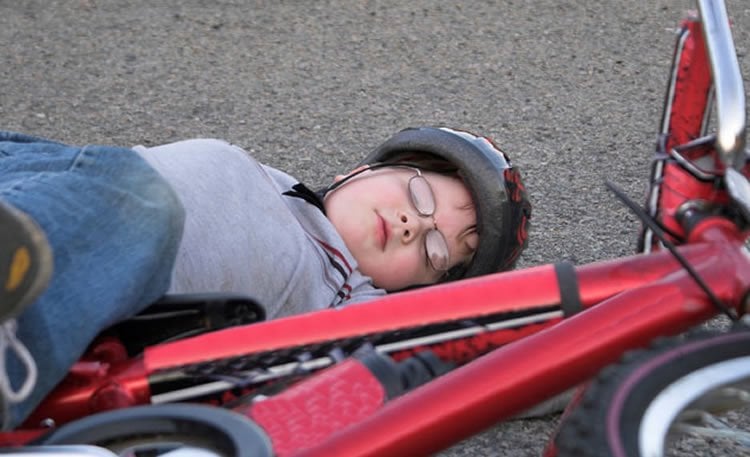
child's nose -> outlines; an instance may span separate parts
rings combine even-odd
[[[431,229],[431,218],[421,217],[417,213],[403,212],[399,216],[402,230],[401,237],[404,243],[408,243],[417,238],[425,230]]]

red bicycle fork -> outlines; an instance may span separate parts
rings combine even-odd
[[[626,289],[642,277],[640,286],[608,298],[598,305],[534,335],[505,346],[387,404],[364,420],[297,454],[309,457],[337,455],[358,456],[404,456],[427,455],[453,444],[581,383],[618,358],[627,350],[643,346],[656,337],[680,332],[708,319],[716,313],[716,308],[689,274],[665,258],[666,251],[655,255],[586,266],[576,269],[582,298],[594,297],[618,288]],[[750,260],[744,246],[744,237],[729,220],[713,218],[702,222],[690,235],[695,244],[680,249],[693,268],[724,303],[742,314],[750,284]]]

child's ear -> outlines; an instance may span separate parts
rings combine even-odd
[[[335,176],[334,181],[334,183],[338,182],[353,174],[357,173],[370,167],[366,164],[358,167],[348,173],[344,175],[339,175]]]

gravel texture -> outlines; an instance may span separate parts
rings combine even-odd
[[[263,161],[291,172],[310,184],[321,185],[402,127],[421,125],[446,125],[470,129],[495,138],[522,170],[534,205],[533,233],[522,267],[566,259],[579,264],[633,253],[639,224],[604,188],[603,179],[613,180],[639,201],[643,199],[678,21],[693,4],[686,0],[583,1],[579,0],[431,1],[327,0],[323,1],[147,0],[0,0],[0,126],[74,143],[140,144],[151,145],[192,137],[220,137],[244,147]],[[513,421],[493,428],[440,454],[444,457],[473,456],[538,456],[558,419],[555,415],[538,419]],[[735,24],[735,38],[744,74],[749,76],[750,4],[743,0],[729,0],[728,7]]]

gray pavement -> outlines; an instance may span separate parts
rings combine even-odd
[[[291,172],[307,183],[318,185],[355,163],[362,155],[404,126],[447,125],[480,132],[495,138],[522,170],[534,205],[533,233],[522,267],[566,259],[579,264],[633,253],[639,224],[603,187],[605,177],[621,185],[630,195],[642,201],[678,22],[692,5],[688,0],[568,1],[545,0],[467,1],[462,2],[345,0],[312,1],[170,0],[155,2],[143,0],[0,0],[0,126],[74,143],[155,144],[193,137],[220,137],[244,147],[262,161]],[[444,452],[442,456],[539,456],[557,416],[501,424]],[[735,23],[735,37],[744,74],[750,75],[750,62],[745,58],[750,42],[750,4],[743,0],[727,2]]]

